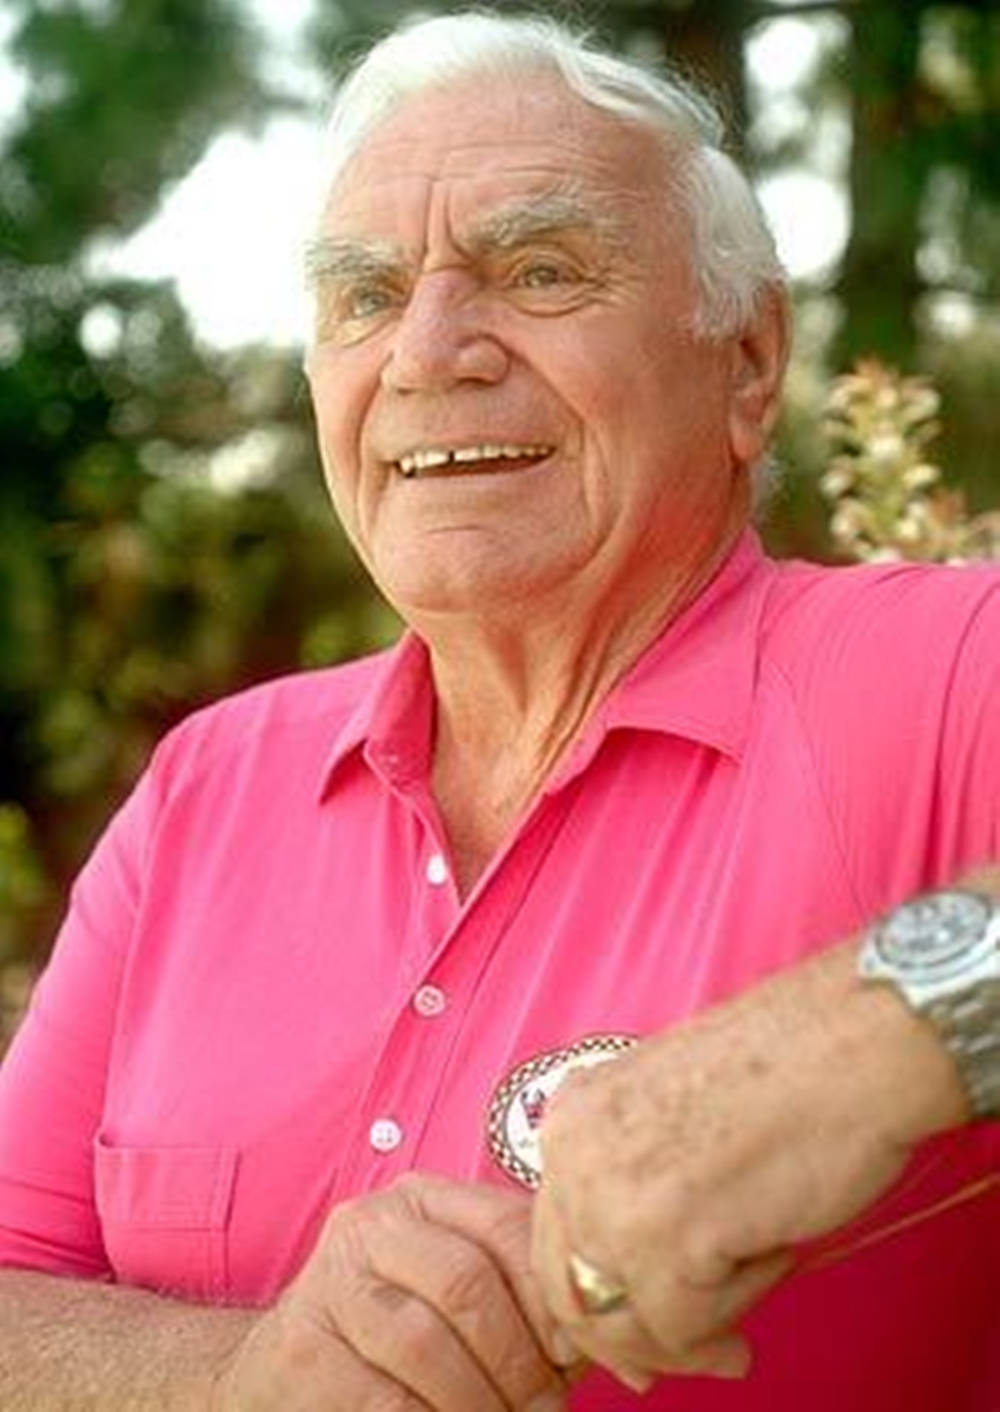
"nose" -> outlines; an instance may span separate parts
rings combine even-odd
[[[463,382],[497,383],[505,376],[510,362],[501,342],[483,325],[483,312],[468,276],[458,271],[445,269],[421,274],[396,324],[382,373],[383,387],[396,392],[443,391]]]

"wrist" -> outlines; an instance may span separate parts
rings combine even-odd
[[[203,1399],[204,1412],[239,1412],[230,1392],[230,1370],[228,1365],[224,1368],[218,1369],[210,1375],[205,1397]]]
[[[894,1002],[899,1034],[905,1038],[907,1027],[913,1073],[905,1108],[917,1124],[932,1132],[975,1117],[994,1117],[1000,1114],[1000,903],[986,890],[966,885],[918,895],[875,922],[862,937],[857,952],[857,973],[861,986]],[[891,1023],[890,1007],[884,1009],[886,1025]]]
[[[240,1330],[238,1338],[213,1362],[204,1381],[202,1395],[197,1404],[201,1412],[246,1412],[249,1405],[245,1400],[242,1374],[247,1357],[255,1348],[262,1322],[267,1316],[265,1311],[255,1311],[251,1321]]]
[[[903,995],[889,983],[860,980],[856,981],[857,1003],[865,1012],[865,1025],[871,1044],[873,1085],[883,1094],[886,1133],[892,1142],[907,1150],[929,1136],[969,1122],[973,1114],[955,1060],[931,1022],[909,1005]],[[851,946],[852,963],[856,968],[863,942]]]
[[[210,1370],[206,1393],[203,1403],[204,1412],[245,1412],[245,1403],[239,1392],[240,1373],[248,1348],[254,1343],[256,1323],[245,1332],[237,1345],[228,1352],[227,1356]]]

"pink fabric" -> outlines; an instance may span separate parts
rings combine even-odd
[[[995,569],[892,567],[840,570],[766,562],[749,534],[702,597],[653,646],[609,699],[504,852],[463,905],[427,864],[444,846],[424,775],[434,712],[422,646],[411,638],[389,655],[256,688],[193,717],[167,739],[80,878],[54,959],[0,1078],[0,1262],[152,1286],[198,1300],[270,1301],[305,1259],[331,1203],[389,1182],[411,1167],[509,1184],[487,1150],[486,1116],[494,1090],[519,1063],[592,1034],[651,1032],[854,930],[891,903],[1000,853],[1000,576]],[[686,1412],[843,1412],[995,1412],[1000,1405],[1000,1198],[994,1189],[788,1282],[751,1320],[757,1366],[747,1384],[670,1380],[640,1405]],[[990,1124],[939,1140],[921,1153],[906,1181],[857,1227],[879,1231],[1000,1166],[1000,1127]],[[576,1412],[641,1404],[598,1375],[573,1395]]]

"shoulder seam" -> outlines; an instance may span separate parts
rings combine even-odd
[[[765,651],[762,655],[761,668],[770,670],[781,682],[785,688],[800,730],[800,734],[823,811],[828,821],[832,838],[836,847],[843,874],[861,917],[871,915],[874,909],[868,905],[862,895],[849,863],[848,854],[819,767],[811,734],[801,713],[793,682],[782,666]]]

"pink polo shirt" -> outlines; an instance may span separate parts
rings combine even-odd
[[[198,1300],[269,1302],[305,1260],[331,1204],[421,1167],[465,1179],[514,1184],[496,1122],[496,1092],[511,1093],[524,1132],[537,1120],[545,1057],[589,1038],[646,1035],[853,931],[888,905],[1000,853],[1000,573],[994,568],[875,567],[833,570],[765,560],[749,532],[712,583],[618,685],[473,893],[460,903],[426,776],[434,707],[423,647],[411,637],[388,655],[259,687],[194,716],[167,738],[80,877],[55,955],[0,1078],[0,1262],[148,1286]],[[992,1186],[913,1225],[905,1222],[1000,1166],[1000,1125],[984,1124],[928,1144],[902,1183],[850,1233],[855,1253],[793,1277],[749,1319],[757,1365],[745,1384],[668,1379],[640,1405],[680,1412],[996,1412],[1000,1405],[1000,1197]],[[641,1401],[597,1373],[572,1395],[575,1412],[638,1406]]]

